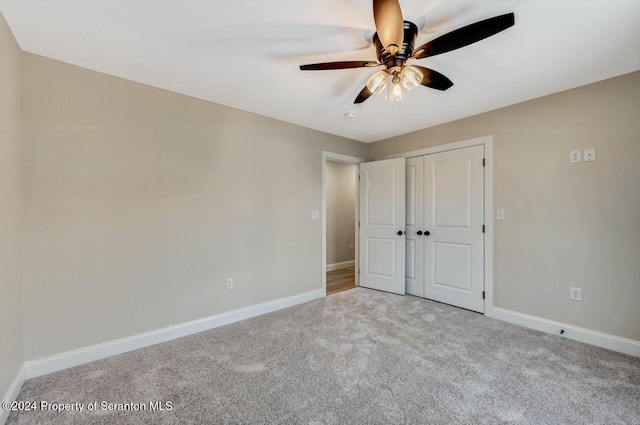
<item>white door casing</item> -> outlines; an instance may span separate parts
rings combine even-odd
[[[409,158],[406,162],[406,293],[414,296],[424,297],[424,280],[423,276],[424,272],[423,262],[424,250],[424,242],[422,234],[424,227],[424,204],[423,200],[424,196],[424,179],[423,175],[424,165],[424,156],[413,158]]]
[[[386,160],[360,164],[360,263],[360,286],[405,295],[405,182],[405,158],[398,158]]]
[[[484,235],[483,231],[484,219],[484,170],[483,165],[484,145],[426,155],[424,159],[424,231],[429,231],[429,236],[422,236],[424,240],[424,297],[479,312],[484,312]]]

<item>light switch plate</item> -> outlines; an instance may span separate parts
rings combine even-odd
[[[586,162],[591,161],[595,161],[596,159],[596,149],[594,148],[589,148],[584,150],[584,161]]]
[[[311,216],[312,219],[319,219],[320,215],[318,210],[313,210]]]
[[[570,163],[577,163],[581,162],[581,151],[579,150],[575,150],[570,152]]]
[[[505,210],[503,209],[498,209],[497,212],[497,220],[500,221],[504,221],[505,219]]]

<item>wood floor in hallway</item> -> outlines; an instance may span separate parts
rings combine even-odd
[[[326,281],[327,295],[331,295],[350,289],[355,288],[355,267],[351,267],[343,269],[327,272]]]

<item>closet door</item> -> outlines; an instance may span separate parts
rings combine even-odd
[[[424,179],[423,175],[424,163],[424,156],[407,159],[406,172],[406,289],[406,293],[424,298],[424,282],[423,278],[424,268],[424,242],[423,238],[424,216],[423,212],[424,204]]]
[[[360,169],[360,280],[360,286],[405,295],[405,205],[406,201],[405,190],[405,158],[400,158],[361,164]]]
[[[484,312],[484,235],[483,231],[484,219],[484,147],[482,145],[425,156],[424,171],[424,215],[425,223],[423,231],[429,234],[422,237],[425,243],[424,250],[424,297],[479,312]]]

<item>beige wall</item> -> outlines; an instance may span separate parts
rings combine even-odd
[[[320,288],[320,220],[310,220],[310,210],[320,209],[321,150],[372,158],[489,134],[495,137],[495,207],[506,209],[507,220],[496,224],[495,305],[640,341],[640,218],[640,124],[640,73],[631,74],[370,145],[360,143],[89,71],[29,54],[22,54],[22,111],[25,175],[24,296],[25,359],[30,360],[246,306]],[[0,386],[14,376],[22,357],[20,346],[20,151],[18,50],[5,24],[0,21],[0,75],[2,134],[0,152],[2,236],[2,284],[8,295],[1,297],[0,327],[17,343],[1,353]],[[569,150],[597,147],[598,159],[595,163],[568,164]],[[584,302],[569,302],[569,286],[582,286]],[[224,290],[225,278],[235,278],[235,290]]]
[[[357,165],[332,161],[327,161],[326,178],[327,214],[326,218],[327,224],[326,235],[327,247],[327,265],[355,260],[355,215]],[[350,244],[354,249],[350,251]]]
[[[3,397],[20,369],[23,360],[22,349],[23,342],[21,280],[22,199],[22,153],[20,123],[20,50],[2,15],[0,13],[0,333],[2,342],[0,344],[0,397]]]
[[[497,222],[492,218],[495,228],[495,304],[500,307],[619,336],[640,340],[640,163],[640,71],[630,74],[420,131],[372,144],[369,157],[375,158],[490,134],[494,134],[494,207],[506,209],[506,222]],[[597,162],[569,164],[569,151],[591,147],[597,148]],[[583,302],[569,300],[569,286],[583,287]]]
[[[321,288],[321,220],[311,220],[311,210],[321,210],[321,167],[323,150],[361,157],[367,156],[367,145],[357,142],[119,79],[26,53],[23,57],[23,109],[26,179],[25,285],[26,359],[34,359],[247,306]],[[234,277],[235,290],[225,290],[225,278]]]

